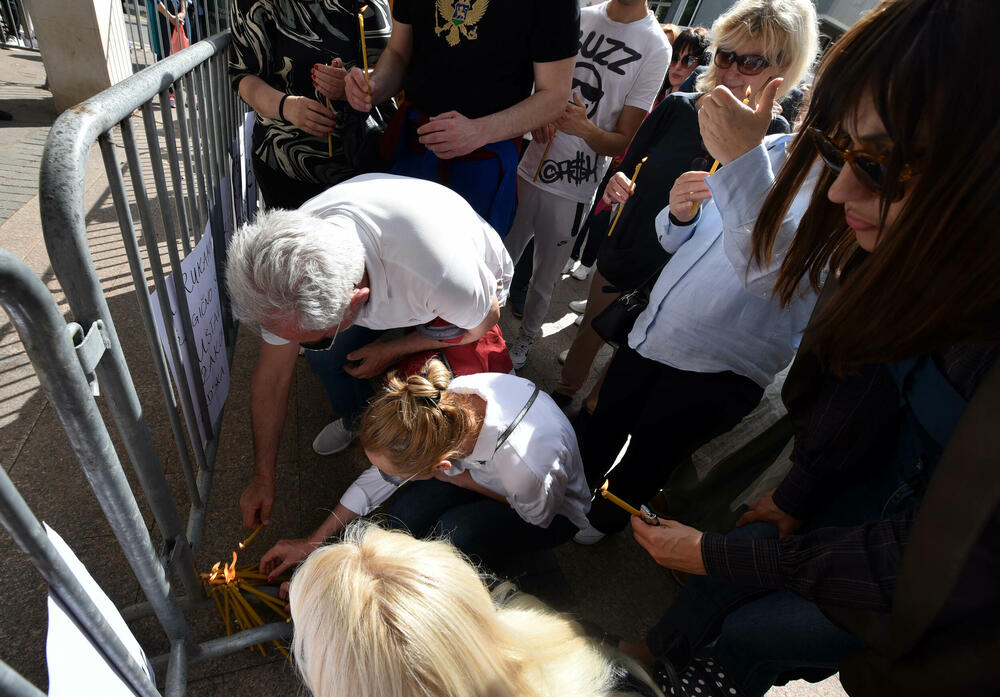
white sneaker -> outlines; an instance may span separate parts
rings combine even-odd
[[[353,431],[344,427],[342,419],[338,419],[325,426],[314,440],[312,446],[315,452],[320,455],[329,455],[337,453],[347,448],[357,436],[357,431]]]
[[[584,316],[581,314],[576,316],[574,323],[577,326],[582,326]]]
[[[573,312],[580,314],[584,314],[586,310],[587,302],[587,298],[582,300],[569,301],[568,305],[569,309]]]
[[[571,275],[574,279],[582,281],[587,279],[590,273],[591,267],[587,266],[583,266],[582,264],[575,267],[571,273]]]
[[[513,344],[508,346],[508,350],[514,369],[520,369],[525,365],[528,353],[533,343],[534,338],[528,336],[523,333],[519,333],[517,338]]]
[[[566,349],[559,353],[558,358],[558,362],[561,364],[565,364],[569,353],[569,349]]]
[[[605,537],[605,534],[601,532],[588,523],[587,527],[578,531],[573,538],[574,542],[583,545],[591,545],[596,543]]]
[[[568,275],[573,271],[574,267],[578,262],[572,258],[569,258],[565,264],[561,272],[562,275]]]

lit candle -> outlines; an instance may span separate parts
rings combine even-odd
[[[642,165],[648,158],[648,156],[642,158],[642,160],[637,164],[630,182],[630,191],[637,178],[639,172]],[[611,226],[610,227],[608,235],[610,237],[615,227],[624,207],[626,202],[622,202],[619,207]]]
[[[745,98],[741,101],[745,105],[749,105],[751,94],[751,88],[748,84],[745,94]],[[691,217],[695,215],[700,205],[700,201],[695,201],[692,206],[690,213]],[[720,164],[718,160],[714,160],[713,164],[709,171],[709,175],[714,174],[718,168]]]
[[[239,549],[242,550],[254,539],[254,537],[263,529],[264,525],[263,523],[257,527],[244,541],[239,543]],[[235,566],[235,559],[234,564]]]
[[[639,510],[624,501],[608,491],[608,480],[607,479],[599,490],[602,497],[626,511],[634,516],[643,517],[643,513]]]

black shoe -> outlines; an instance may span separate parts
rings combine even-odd
[[[572,403],[574,397],[553,390],[550,394],[551,397],[558,407],[564,409]]]

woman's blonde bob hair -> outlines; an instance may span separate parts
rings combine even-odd
[[[383,454],[397,469],[396,474],[403,476],[420,475],[430,472],[438,462],[461,456],[460,448],[468,436],[474,432],[479,423],[477,415],[467,407],[460,396],[446,391],[453,375],[440,360],[430,359],[420,373],[404,378],[394,372],[389,375],[382,391],[370,404],[361,418],[360,441],[365,451]]]
[[[419,541],[404,533],[384,530],[370,523],[360,522],[349,525],[342,542],[318,549],[297,569],[290,584],[290,601],[294,623],[293,656],[306,685],[315,697],[595,697],[606,694],[613,679],[613,670],[571,622],[546,610],[496,606],[476,571],[454,546],[445,541]]]
[[[731,50],[746,40],[760,41],[763,45],[762,54],[772,66],[783,71],[784,81],[776,97],[782,98],[803,80],[819,54],[817,19],[812,0],[739,0],[714,22],[711,29],[713,59],[697,81],[696,90],[700,92],[711,91],[717,84],[717,67],[714,62],[714,56],[720,49]]]

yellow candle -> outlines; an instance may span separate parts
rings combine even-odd
[[[371,94],[370,85],[368,75],[368,66],[364,24],[363,13],[367,8],[366,4],[359,9],[358,16],[360,31],[361,48],[366,86],[368,89],[369,94]]]
[[[550,138],[544,150],[540,159],[532,180],[533,182],[537,181],[540,174],[541,169],[545,160],[555,136],[555,132],[554,131],[552,138]]]
[[[608,491],[608,483],[607,479],[600,489],[600,495],[610,502],[618,506],[632,515],[640,517],[643,517],[642,512],[624,501]]]
[[[264,525],[263,523],[257,527],[244,541],[239,543],[239,549],[242,550],[254,539],[254,537],[263,529]],[[327,99],[328,108],[329,106],[329,99]]]
[[[620,204],[617,212],[611,226],[610,225],[608,236],[610,237],[615,227],[625,205],[625,202]],[[648,159],[649,156],[641,158],[643,159],[637,164],[633,175],[630,182],[630,191],[636,180],[642,164]]]

